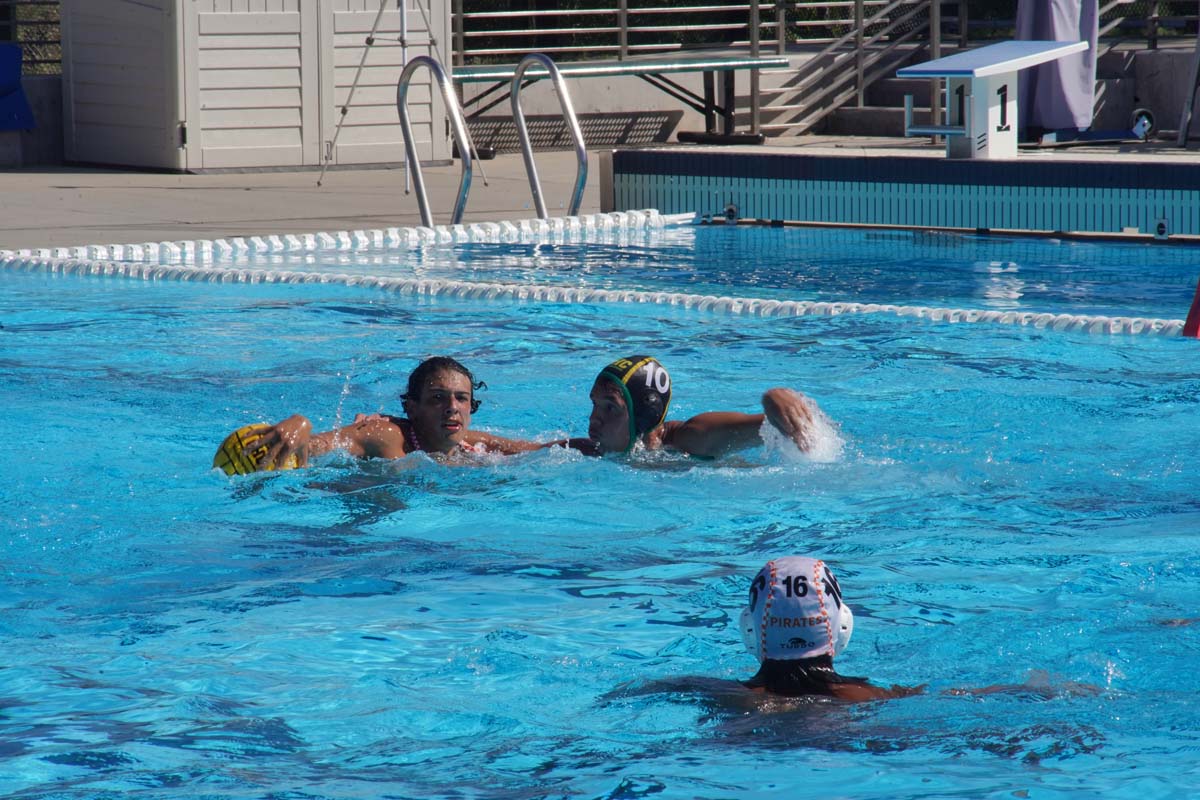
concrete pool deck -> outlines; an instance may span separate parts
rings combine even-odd
[[[327,232],[421,225],[415,191],[405,196],[405,173],[402,168],[329,170],[318,188],[319,171],[288,171],[182,174],[82,167],[55,167],[0,171],[0,249],[10,249],[211,239],[258,235]],[[513,154],[482,162],[490,185],[485,186],[477,165],[463,221],[509,220],[536,217],[521,155]],[[570,196],[576,169],[574,153],[538,153],[538,165],[548,209],[553,215]],[[423,169],[435,224],[447,224],[457,195],[461,167],[458,163]],[[599,210],[598,164],[593,152],[581,213],[594,213]]]
[[[404,169],[343,169],[327,171],[322,187],[317,186],[318,171],[281,171],[181,174],[84,167],[25,168],[0,172],[0,249],[9,249],[209,239],[258,235],[370,229],[421,224],[415,193],[404,194]],[[477,163],[464,221],[518,220],[536,216],[522,158],[516,153]],[[810,155],[915,156],[943,159],[944,148],[925,139],[808,136],[774,141],[753,151]],[[1178,148],[1165,141],[1020,151],[1021,161],[1141,162],[1200,163],[1200,152]],[[537,153],[537,162],[550,214],[561,215],[574,184],[576,166],[573,151]],[[424,173],[436,224],[446,224],[457,193],[460,169],[457,162],[447,166],[425,168]],[[589,175],[580,213],[601,211],[599,158],[595,150],[589,158]]]

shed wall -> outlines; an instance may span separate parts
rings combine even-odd
[[[407,58],[428,53],[445,63],[450,8],[445,0],[433,0],[433,12],[408,1],[406,35],[402,37],[402,16],[394,0],[143,0],[136,4],[113,0],[64,0],[64,87],[67,127],[66,158],[78,161],[196,170],[209,169],[319,166],[327,156],[332,164],[395,163],[405,159],[396,109],[396,82]],[[431,90],[431,77],[423,70],[416,75],[408,98],[421,158],[446,161],[450,155],[441,97]],[[344,116],[341,110],[348,102],[357,73],[359,82]],[[366,43],[376,19],[380,20],[371,44]]]

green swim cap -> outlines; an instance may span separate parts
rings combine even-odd
[[[626,453],[632,448],[638,437],[652,430],[662,423],[667,413],[671,397],[671,383],[669,372],[653,357],[639,355],[620,359],[604,367],[597,378],[611,381],[621,389],[629,414],[630,438]]]

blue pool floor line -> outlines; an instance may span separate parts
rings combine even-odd
[[[885,314],[940,322],[1009,324],[1048,330],[1094,333],[1180,335],[1184,328],[1184,320],[968,309],[856,302],[794,301],[692,294],[660,291],[595,289],[529,284],[511,284],[349,275],[215,266],[210,262],[232,256],[407,246],[412,247],[478,242],[552,241],[563,238],[573,239],[603,232],[654,230],[697,222],[694,214],[663,215],[653,209],[561,218],[475,223],[464,225],[378,229],[309,234],[118,245],[91,245],[63,248],[0,250],[0,268],[67,274],[109,276],[146,280],[174,280],[231,283],[320,283],[362,287],[418,296],[566,303],[628,303],[663,305],[709,312],[766,317],[831,316],[846,314]]]

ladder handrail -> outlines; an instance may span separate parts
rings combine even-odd
[[[578,162],[576,180],[568,211],[569,216],[577,215],[580,207],[588,173],[587,155],[582,133],[563,76],[552,59],[542,53],[531,53],[522,58],[513,75],[510,89],[511,105],[529,181],[538,216],[542,219],[549,219],[543,196],[524,114],[519,99],[523,76],[527,69],[535,64],[541,64],[549,74],[559,99],[563,114],[574,139]]]
[[[473,150],[457,97],[450,80],[441,64],[431,56],[419,55],[412,58],[406,65],[400,76],[397,86],[397,106],[405,144],[406,162],[411,171],[418,198],[418,202],[423,226],[434,227],[427,196],[422,172],[413,137],[407,104],[407,96],[412,74],[422,65],[427,66],[441,89],[462,163],[462,169],[457,199],[451,221],[455,225],[461,223],[473,174],[472,155]]]

